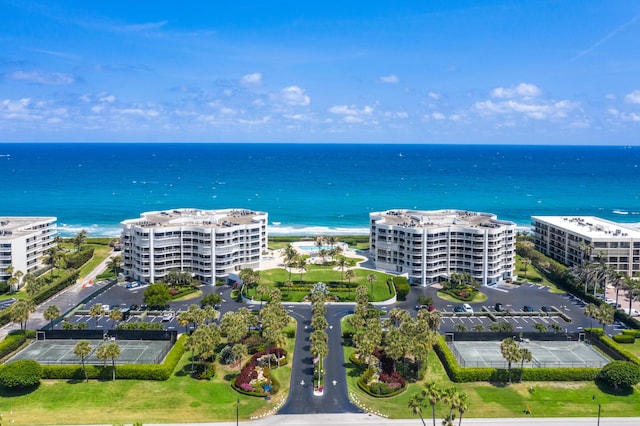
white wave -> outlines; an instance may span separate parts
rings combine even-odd
[[[87,231],[88,237],[118,237],[121,233],[121,227],[118,225],[100,225],[94,224],[90,225],[70,224],[58,223],[57,228],[58,234],[62,237],[71,237],[76,235],[83,230]]]
[[[369,229],[365,227],[338,227],[316,226],[293,226],[271,225],[268,230],[270,235],[278,236],[283,236],[292,235],[296,236],[301,235],[305,236],[308,235],[369,235]]]

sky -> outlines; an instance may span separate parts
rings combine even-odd
[[[161,1],[0,0],[0,142],[274,142],[640,145],[640,2],[624,0],[422,1],[403,0],[389,1]]]

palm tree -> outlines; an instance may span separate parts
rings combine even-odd
[[[374,274],[372,273],[367,275],[367,280],[370,286],[370,294],[373,295],[373,285],[377,280],[377,276]]]
[[[529,258],[524,257],[522,258],[521,259],[521,265],[523,266],[524,272],[524,276],[525,280],[527,279],[527,275],[528,265],[529,267],[532,263],[532,260]]]
[[[590,320],[590,329],[592,329],[592,320],[595,319],[597,314],[598,308],[594,303],[589,303],[584,309],[584,315],[588,316]]]
[[[102,305],[98,303],[97,303],[92,306],[91,307],[89,311],[89,315],[93,318],[104,315],[104,310]]]
[[[269,288],[265,285],[258,285],[256,288],[256,296],[260,297],[260,309],[262,309],[263,302],[264,296],[268,294]]]
[[[238,344],[233,345],[231,352],[234,357],[236,364],[237,362],[239,366],[242,364],[242,358],[248,354],[248,349],[246,345],[238,343]]]
[[[251,288],[259,282],[260,276],[258,271],[255,271],[251,268],[244,268],[239,272],[239,277],[242,281],[244,286]]]
[[[110,358],[112,362],[112,379],[114,382],[116,378],[115,361],[121,354],[121,349],[119,345],[115,342],[111,342],[106,345],[105,353],[106,358]]]
[[[427,426],[422,415],[422,411],[424,399],[419,393],[414,393],[410,398],[407,405],[412,411],[412,413],[419,416],[422,422],[423,426]]]
[[[20,324],[20,328],[23,332],[26,328],[26,324],[29,318],[30,314],[36,311],[36,307],[32,301],[23,300],[19,300],[13,303],[9,309],[9,317],[12,322]]]
[[[292,268],[295,263],[296,263],[296,259],[298,256],[298,254],[291,244],[288,244],[286,248],[285,247],[283,255],[284,264],[289,270],[289,280],[291,280]]]
[[[283,285],[287,290],[287,297],[289,297],[290,293],[290,292],[291,287],[293,287],[293,281],[291,281],[291,279],[284,281]]]
[[[24,274],[22,271],[18,270],[16,270],[13,275],[18,280],[16,289],[14,290],[17,291],[20,289],[22,281],[22,276],[23,278]]]
[[[112,328],[115,327],[115,323],[118,321],[122,320],[123,316],[122,312],[119,307],[115,307],[109,311],[109,317],[112,321]]]
[[[432,412],[433,426],[436,426],[435,419],[435,407],[438,402],[442,399],[443,393],[441,389],[437,385],[434,381],[430,381],[425,384],[425,388],[422,392],[423,397],[427,398],[432,408]]]
[[[80,251],[80,246],[86,241],[87,235],[87,231],[83,229],[84,230],[79,231],[77,235],[73,238],[73,240],[76,246],[76,251]]]
[[[520,348],[519,351],[519,356],[521,364],[520,367],[520,380],[518,381],[522,382],[523,378],[524,364],[524,362],[531,362],[533,358],[532,355],[531,351],[526,348]]]
[[[348,269],[345,273],[345,277],[347,280],[348,297],[350,300],[350,283],[353,278],[354,278],[355,274],[353,270],[352,269]]]
[[[629,301],[628,309],[628,313],[631,314],[632,310],[632,304],[634,299],[637,294],[638,289],[640,288],[640,281],[637,280],[630,276],[624,276],[624,288],[627,292],[627,294]]]
[[[467,326],[464,324],[458,323],[454,325],[454,327],[455,331],[460,332],[464,332],[468,331]]]
[[[445,389],[443,393],[443,398],[442,398],[445,402],[449,404],[450,408],[449,415],[444,419],[450,423],[447,424],[451,424],[454,418],[453,411],[457,404],[458,397],[459,395],[455,387],[450,387]]]
[[[612,306],[607,304],[602,304],[598,309],[595,318],[599,321],[602,326],[604,335],[606,335],[606,325],[613,323],[616,309]]]
[[[469,406],[469,398],[467,394],[463,392],[462,392],[458,394],[457,405],[456,407],[460,416],[459,417],[459,426],[461,425],[462,418],[464,413],[468,410]]]
[[[518,362],[520,354],[518,344],[511,338],[507,338],[502,341],[500,349],[503,357],[504,357],[508,364],[509,384],[512,382],[511,375],[512,362]]]
[[[302,282],[302,274],[308,270],[308,266],[305,258],[299,258],[295,266],[300,272],[300,280],[298,281]]]
[[[324,330],[315,330],[311,333],[310,338],[311,346],[310,350],[313,356],[318,358],[318,388],[320,387],[321,381],[322,372],[323,360],[327,355],[329,350],[328,345],[328,336]]]
[[[53,320],[54,320],[59,317],[61,313],[59,308],[55,305],[49,305],[45,310],[43,313],[43,318],[50,321],[50,329],[53,329]]]
[[[117,277],[118,275],[118,271],[120,268],[123,260],[122,255],[118,255],[113,257],[112,257],[110,261],[107,263],[107,267],[112,270],[115,276]]]
[[[81,359],[82,368],[84,372],[86,382],[88,382],[88,376],[85,363],[86,358],[91,354],[92,350],[91,346],[87,340],[81,340],[74,346],[73,353]]]
[[[103,361],[103,367],[106,367],[106,361],[108,358],[107,348],[107,344],[105,343],[101,343],[96,350],[96,358]]]

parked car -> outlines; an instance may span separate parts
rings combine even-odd
[[[548,313],[552,311],[552,309],[550,307],[546,306],[542,306],[540,310],[543,312]]]
[[[129,309],[132,311],[137,311],[139,306],[137,304],[133,304],[131,305],[130,305]]]
[[[534,312],[534,310],[531,306],[527,305],[526,305],[523,307],[523,311],[526,312]]]
[[[496,303],[494,307],[496,312],[502,312],[504,311],[504,307],[502,303]]]
[[[466,303],[462,305],[464,312],[472,313],[474,312],[472,306]]]
[[[455,306],[457,307],[454,307],[454,312],[465,312],[463,308],[464,307],[459,306]]]
[[[428,305],[416,305],[415,308],[417,310],[428,309]]]
[[[109,312],[110,310],[110,306],[107,304],[103,304],[102,306],[102,310],[106,312]]]
[[[168,312],[163,314],[161,319],[163,322],[172,321],[175,315],[173,312]]]

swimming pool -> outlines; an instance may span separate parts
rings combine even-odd
[[[316,251],[323,250],[328,251],[338,246],[333,246],[323,245],[321,246],[298,246],[297,248],[304,251]]]

